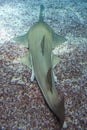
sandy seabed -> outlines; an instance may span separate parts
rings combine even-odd
[[[24,55],[27,51],[27,49],[19,47],[16,42],[15,44],[9,40],[16,35],[20,35],[27,31],[31,25],[38,19],[39,9],[39,1],[36,2],[32,0],[32,3],[28,1],[28,4],[24,5],[24,1],[18,2],[17,0],[13,3],[8,0],[10,2],[6,2],[0,5],[0,130],[59,130],[59,125],[53,113],[51,112],[46,104],[38,86],[37,82],[32,83],[29,81],[31,73],[31,70],[26,66],[20,63],[19,62],[20,57]],[[59,4],[59,10],[55,1],[54,5],[50,2],[44,2],[46,9],[46,21],[53,27],[55,31],[62,35],[66,36],[68,40],[68,43],[65,43],[54,50],[56,54],[61,60],[54,69],[57,77],[58,81],[56,85],[59,95],[64,95],[65,101],[65,121],[63,130],[87,130],[87,99],[86,101],[87,95],[87,38],[86,40],[87,34],[87,22],[86,18],[87,14],[87,10],[86,8],[87,3],[83,3],[84,5],[84,9],[81,5],[83,4],[78,3],[77,5],[69,3],[67,7],[64,3]],[[70,20],[70,13],[72,13],[72,16]]]
[[[7,43],[0,47],[0,50],[0,81],[0,123],[1,127],[5,129],[6,130],[20,130],[18,129],[25,130],[58,130],[59,126],[57,121],[55,117],[51,112],[48,107],[45,103],[44,99],[39,89],[37,82],[31,83],[29,80],[31,74],[31,70],[26,66],[22,64],[18,63],[18,59],[22,56],[27,52],[27,50],[23,48],[21,48],[17,45],[11,43]],[[87,118],[86,114],[87,110],[87,103],[86,99],[87,95],[87,45],[85,44],[84,43],[84,47],[80,45],[79,46],[67,45],[66,46],[68,53],[62,52],[63,47],[65,48],[66,47],[62,45],[59,49],[58,55],[61,59],[60,64],[59,62],[55,68],[55,72],[57,76],[58,80],[58,82],[56,86],[60,95],[64,95],[65,101],[65,125],[63,129],[72,130],[86,130],[86,124]]]

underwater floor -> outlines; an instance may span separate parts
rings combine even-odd
[[[78,2],[70,0],[59,1],[55,0],[49,0],[49,2],[45,0],[43,2],[38,0],[36,2],[32,0],[32,2],[28,0],[25,1],[21,0],[20,1],[16,0],[10,2],[10,0],[6,0],[2,3],[0,0],[0,130],[59,130],[59,125],[55,117],[51,112],[48,107],[45,103],[44,99],[39,89],[37,82],[31,83],[29,80],[31,74],[31,70],[22,64],[17,61],[23,56],[28,50],[19,46],[11,40],[14,36],[18,36],[27,32],[31,25],[37,21],[39,13],[39,8],[40,4],[45,4],[45,21],[53,28],[55,32],[64,36],[67,38],[67,42],[61,45],[54,50],[54,53],[59,56],[61,60],[54,69],[57,77],[58,81],[56,85],[59,94],[64,95],[65,101],[65,121],[64,126],[61,130],[87,130],[87,100],[86,102],[87,94],[87,4],[86,0]]]

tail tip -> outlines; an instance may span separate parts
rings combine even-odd
[[[39,21],[44,21],[44,10],[45,8],[43,4],[40,5],[40,10]]]
[[[44,10],[44,5],[42,3],[40,6],[40,10]]]

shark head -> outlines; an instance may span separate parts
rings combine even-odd
[[[56,115],[57,119],[60,124],[60,129],[62,127],[64,122],[65,116],[65,111],[64,102],[64,98],[63,96],[61,100],[58,104],[58,108],[56,108],[57,110],[56,111]]]

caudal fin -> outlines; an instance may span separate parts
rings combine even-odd
[[[44,21],[44,6],[42,5],[40,5],[40,12],[39,17],[39,21]]]

